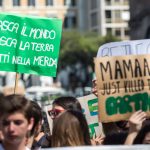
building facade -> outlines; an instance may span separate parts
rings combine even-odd
[[[77,1],[75,0],[0,0],[0,11],[5,12],[28,15],[41,16],[52,18],[59,18],[63,20],[64,20],[64,28],[78,28],[78,8]]]
[[[122,40],[128,40],[129,38],[129,31],[128,22],[130,18],[129,9],[129,0],[89,0],[89,8],[88,6],[89,12],[89,28],[91,31],[95,31],[102,35],[103,36],[111,33],[113,35],[118,37]]]
[[[129,39],[129,29],[128,25],[129,17],[129,0],[0,0],[0,11],[5,12],[17,13],[18,14],[32,15],[48,17],[53,17],[60,18],[64,21],[63,25],[64,29],[76,29],[81,32],[88,31],[93,31],[98,33],[103,36],[110,33],[115,36],[119,37],[123,40]]]

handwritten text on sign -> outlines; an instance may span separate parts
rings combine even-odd
[[[107,43],[101,46],[100,47],[98,50],[97,57],[112,56],[121,56],[125,55],[142,54],[147,54],[149,53],[150,55],[150,39],[145,39],[143,40],[139,40],[127,41],[115,42]]]
[[[62,25],[62,21],[58,19],[48,19],[44,18],[32,17],[19,16],[7,14],[0,14],[0,69],[6,71],[10,71],[24,73],[37,74],[49,76],[55,76],[56,74],[57,64],[58,60],[59,50],[61,35]]]
[[[106,122],[119,120],[126,119],[130,116],[131,113],[140,109],[149,113],[150,113],[150,60],[150,56],[149,54],[147,55],[131,55],[127,56],[105,57],[97,58],[95,59],[96,69],[96,74],[98,82],[98,90],[100,101],[100,117],[102,121]]]

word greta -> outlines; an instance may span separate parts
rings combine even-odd
[[[150,98],[148,94],[148,93],[144,92],[146,93],[139,93],[132,95],[126,95],[122,97],[121,96],[115,97],[110,97],[106,99],[105,103],[105,107],[107,115],[112,116],[110,115],[120,114],[124,114],[133,112],[134,110],[136,111],[141,109],[141,110],[145,111],[149,111],[150,109]]]

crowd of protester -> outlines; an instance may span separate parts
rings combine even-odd
[[[26,97],[19,95],[11,94],[13,95],[1,95],[0,100],[0,150],[37,150],[42,148],[61,147],[71,146],[104,145],[121,145],[146,144],[150,144],[150,121],[146,113],[140,110],[133,113],[127,121],[122,121],[107,123],[102,123],[103,127],[104,136],[99,136],[92,139],[90,137],[88,125],[80,104],[78,100],[74,97],[69,96],[56,98],[52,104],[52,109],[48,111],[49,117],[51,117],[53,121],[53,125],[52,132],[44,131],[44,120],[43,111],[41,107],[34,101],[29,101]],[[93,82],[93,92],[97,97],[96,81],[95,79]]]

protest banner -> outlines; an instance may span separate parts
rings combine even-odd
[[[107,43],[99,47],[97,55],[97,57],[112,56],[118,56],[139,54],[146,54],[150,53],[150,39],[146,39],[142,40],[138,40],[128,41],[115,42]]]
[[[89,127],[90,135],[91,137],[96,136],[98,136],[103,135],[102,126],[100,122],[98,120],[98,98],[94,95],[93,94],[86,96],[77,98],[79,101],[81,105],[82,109],[83,112],[85,116]],[[51,132],[52,130],[52,123],[53,121],[48,114],[48,110],[51,110],[52,108],[52,104],[49,105],[45,106],[44,107],[44,111],[46,112],[47,116],[50,129]]]
[[[59,52],[62,28],[62,20],[55,18],[42,18],[34,16],[31,17],[27,16],[23,16],[15,15],[4,13],[0,13],[0,70],[21,73],[25,73],[41,75],[50,76],[56,76],[56,72]]]
[[[100,120],[103,122],[110,122],[115,121],[124,120],[128,119],[131,114],[135,111],[140,110],[146,111],[149,116],[150,114],[150,60],[150,54],[146,54],[148,55],[135,55],[121,56],[107,57],[103,57],[95,58],[95,68],[96,76],[98,83],[97,87],[98,87],[99,108],[100,116]]]
[[[90,133],[90,137],[103,135],[102,126],[102,125],[98,120],[98,99],[95,95],[91,94],[86,96],[80,97],[78,99],[79,101],[83,110],[83,112],[86,118],[89,128]]]

